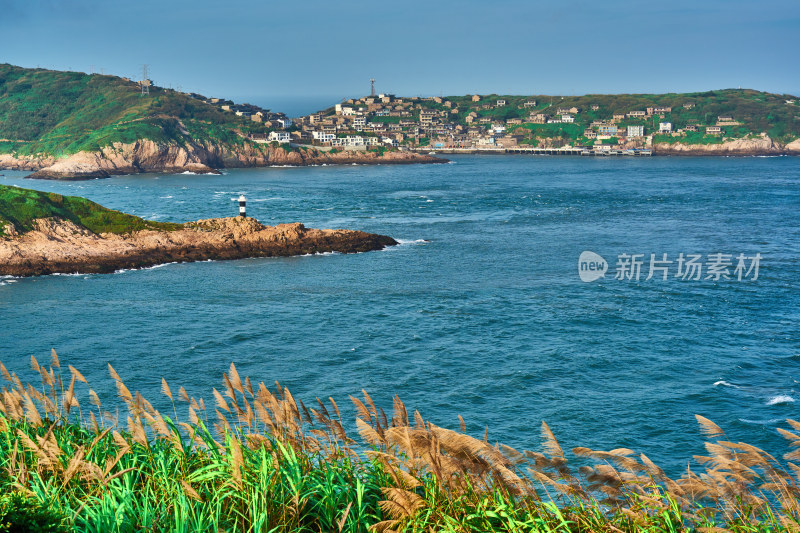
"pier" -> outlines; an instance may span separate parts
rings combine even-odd
[[[648,149],[597,149],[585,147],[542,148],[523,146],[517,146],[508,148],[496,147],[487,148],[423,147],[414,148],[414,151],[426,153],[457,154],[518,154],[564,156],[593,156],[597,157],[620,156],[646,157],[652,155],[652,150]]]

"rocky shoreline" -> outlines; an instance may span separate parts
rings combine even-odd
[[[755,138],[727,140],[721,143],[715,144],[656,143],[653,148],[654,155],[694,156],[767,156],[790,155],[800,155],[800,140],[795,140],[786,144],[778,142],[765,135]]]
[[[314,165],[447,163],[446,159],[405,151],[389,151],[382,153],[362,151],[325,152],[311,148],[294,148],[286,150],[279,146],[246,142],[237,146],[208,143],[191,143],[184,145],[158,143],[150,140],[140,140],[127,144],[117,143],[103,148],[96,152],[79,152],[64,158],[23,156],[0,154],[0,169],[32,171],[28,178],[73,180],[101,178],[112,176],[153,172],[174,173],[191,172],[199,174],[206,173],[219,173],[219,169],[278,166],[309,166]]]
[[[398,243],[391,237],[350,230],[310,229],[299,223],[266,226],[251,218],[234,217],[202,220],[186,224],[180,229],[169,231],[144,230],[121,235],[113,234],[95,234],[69,221],[56,219],[37,219],[31,231],[18,235],[7,226],[6,237],[0,237],[0,275],[31,276],[61,273],[108,273],[123,269],[136,269],[167,263],[235,259],[255,257],[290,256],[329,252],[352,253],[379,250]]]

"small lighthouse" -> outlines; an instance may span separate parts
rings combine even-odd
[[[239,216],[245,218],[246,216],[246,198],[244,195],[240,195],[238,199],[239,205]]]

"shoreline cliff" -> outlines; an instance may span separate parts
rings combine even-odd
[[[205,173],[218,173],[220,169],[279,166],[302,166],[319,165],[447,163],[446,159],[405,151],[387,151],[382,153],[366,151],[325,152],[311,148],[294,148],[287,150],[279,146],[246,142],[241,145],[235,145],[193,142],[182,145],[159,143],[145,139],[128,144],[116,143],[94,152],[80,152],[61,158],[49,156],[17,156],[10,154],[0,154],[0,169],[32,171],[28,178],[43,179],[80,180],[149,172],[180,173],[184,172]]]
[[[657,143],[653,147],[653,155],[692,156],[767,156],[790,155],[800,155],[800,139],[784,144],[776,141],[765,135],[753,138],[741,139],[732,139],[716,144]]]
[[[5,226],[6,237],[0,237],[0,275],[29,276],[63,273],[108,273],[123,269],[137,269],[166,263],[282,256],[292,256],[328,252],[353,253],[378,250],[398,244],[392,237],[350,230],[310,229],[299,223],[266,226],[251,218],[236,217],[201,220],[185,224],[178,229],[168,231],[147,229],[124,234],[103,233],[98,235],[68,220],[51,218],[34,220],[32,230],[19,234],[10,226]]]

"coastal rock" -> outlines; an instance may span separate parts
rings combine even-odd
[[[67,220],[55,219],[37,219],[32,230],[20,235],[7,234],[0,238],[0,275],[26,276],[59,273],[105,273],[123,269],[141,268],[163,263],[246,258],[252,257],[288,256],[328,252],[355,253],[382,249],[398,243],[390,237],[351,230],[310,229],[299,223],[266,226],[251,218],[236,217],[201,220],[187,224],[181,229],[170,231],[144,230],[122,235],[112,234],[95,234]]]
[[[717,144],[656,143],[653,148],[655,155],[729,155],[742,156],[765,155],[779,155],[793,152],[800,152],[800,144],[796,140],[786,146],[765,135],[753,138],[728,140]],[[794,145],[794,148],[789,148]]]
[[[785,146],[785,151],[789,154],[796,155],[800,155],[800,139],[796,139]]]
[[[347,151],[332,153],[310,148],[285,149],[268,144],[261,144],[245,141],[240,145],[234,145],[190,142],[182,145],[159,143],[146,139],[126,144],[118,143],[105,147],[96,152],[78,152],[62,159],[22,157],[17,158],[8,154],[0,155],[0,168],[36,171],[27,177],[41,179],[87,179],[147,172],[179,173],[183,172],[204,173],[218,173],[217,169],[230,168],[280,166],[299,166],[329,164],[378,164],[443,163],[447,160],[410,152],[391,151],[380,154],[373,152],[355,152]]]

